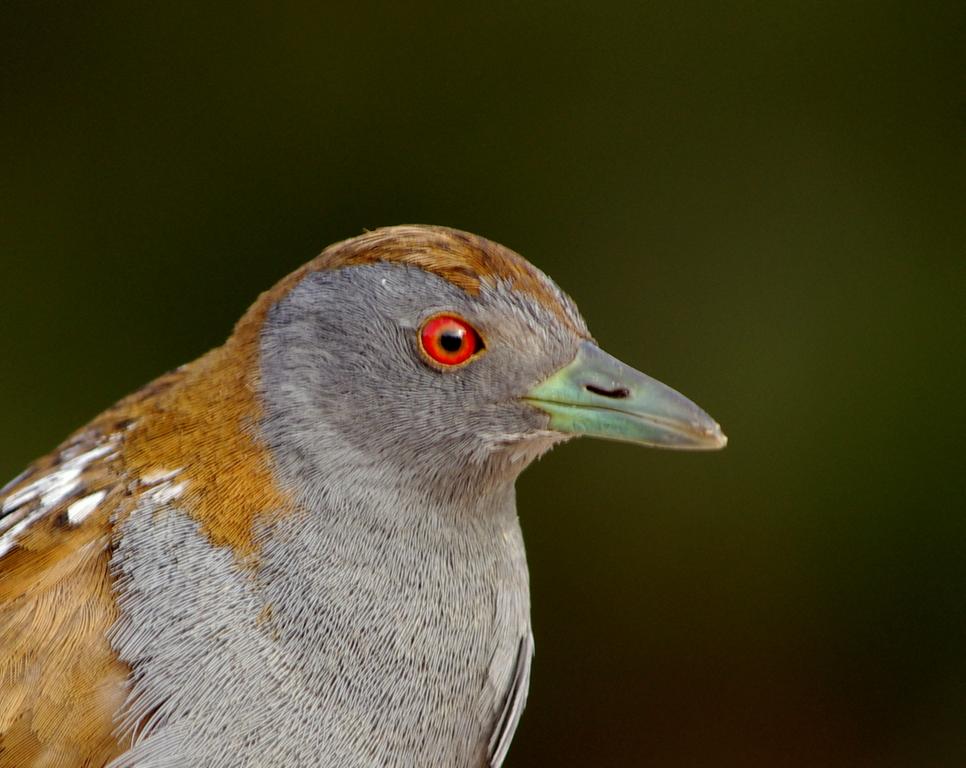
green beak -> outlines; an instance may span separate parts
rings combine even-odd
[[[550,415],[549,428],[559,432],[590,436],[664,448],[700,450],[719,449],[726,445],[727,439],[716,422],[694,403],[669,387],[619,361],[590,342],[582,342],[574,360],[528,392],[524,399]]]

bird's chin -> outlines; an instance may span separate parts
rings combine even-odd
[[[501,462],[507,465],[508,470],[518,473],[531,463],[546,453],[556,445],[571,439],[575,436],[551,430],[537,430],[519,433],[494,435],[487,440],[491,461]]]

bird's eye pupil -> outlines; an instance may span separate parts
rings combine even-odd
[[[439,342],[441,347],[447,352],[454,353],[460,350],[464,342],[464,334],[458,331],[452,330],[448,330],[441,334]]]

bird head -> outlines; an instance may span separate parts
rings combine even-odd
[[[388,470],[400,482],[410,481],[463,494],[468,483],[512,480],[528,463],[561,440],[586,435],[666,448],[705,449],[722,447],[726,440],[717,424],[689,399],[604,352],[596,345],[575,305],[551,280],[517,254],[483,238],[441,227],[401,226],[376,230],[332,246],[261,300],[265,310],[259,335],[264,432],[278,462],[300,472],[343,470],[357,478],[359,469]]]

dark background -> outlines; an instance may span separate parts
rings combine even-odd
[[[0,18],[2,77],[0,199],[0,474],[6,479],[117,398],[221,341],[256,294],[331,242],[386,223],[439,223],[478,232],[526,254],[573,295],[605,348],[694,398],[721,422],[732,442],[720,455],[682,455],[590,441],[566,445],[525,474],[518,491],[531,564],[537,651],[530,700],[508,766],[949,766],[966,764],[966,546],[964,372],[966,156],[964,152],[966,7],[960,2],[662,2],[479,4],[476,12],[444,3],[212,5],[6,2]]]

